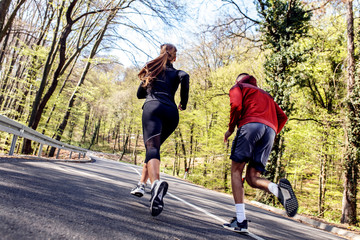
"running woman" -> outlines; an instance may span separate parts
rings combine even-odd
[[[142,81],[138,89],[137,96],[140,100],[146,98],[143,108],[142,118],[143,136],[146,152],[146,156],[141,178],[139,183],[130,193],[141,198],[145,192],[146,181],[150,177],[151,185],[150,211],[152,216],[157,216],[162,212],[164,204],[163,199],[168,189],[168,182],[160,180],[160,147],[165,140],[172,134],[178,125],[179,121],[179,115],[178,110],[185,110],[188,102],[189,82],[189,76],[186,72],[174,69],[173,64],[176,59],[177,48],[171,44],[162,44],[160,50],[160,55],[145,65],[138,74],[139,79]],[[178,106],[175,103],[174,96],[180,84],[180,94],[181,100]]]
[[[293,217],[297,213],[298,207],[298,203],[295,195],[290,183],[287,179],[281,179],[278,185],[260,176],[265,172],[265,167],[272,148],[275,136],[281,131],[288,118],[278,105],[268,93],[257,87],[256,79],[252,76],[242,72],[236,79],[236,83],[230,90],[230,121],[228,129],[224,137],[225,143],[237,125],[237,132],[232,145],[230,160],[232,158],[231,174],[232,190],[235,203],[236,215],[229,223],[223,225],[224,228],[237,232],[248,232],[248,221],[245,214],[244,191],[242,176],[245,165],[248,163],[246,171],[245,179],[251,187],[260,189],[274,194],[280,201],[285,208],[288,216]]]

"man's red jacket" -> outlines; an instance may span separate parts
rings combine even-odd
[[[278,134],[285,124],[288,118],[282,110],[269,94],[263,90],[257,87],[256,80],[253,76],[249,75],[244,77],[231,88],[229,92],[230,98],[230,107],[231,105],[230,116],[229,131],[233,132],[236,126],[239,128],[247,123],[254,122],[262,123],[272,128]]]

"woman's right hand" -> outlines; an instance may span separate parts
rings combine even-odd
[[[181,104],[179,104],[178,108],[180,111],[184,111],[183,110],[181,106]]]

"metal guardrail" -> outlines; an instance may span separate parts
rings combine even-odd
[[[10,148],[9,155],[13,155],[18,137],[22,137],[36,142],[40,143],[40,147],[38,152],[38,156],[41,157],[43,145],[48,145],[54,147],[58,149],[56,157],[58,159],[60,150],[62,149],[70,151],[70,159],[72,156],[72,152],[76,152],[79,153],[79,160],[81,155],[85,156],[88,150],[86,149],[70,145],[51,138],[40,133],[26,126],[4,116],[0,114],[0,130],[8,133],[13,134],[12,142]]]

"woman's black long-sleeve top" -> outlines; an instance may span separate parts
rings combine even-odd
[[[151,86],[144,88],[141,82],[137,92],[137,96],[140,100],[146,98],[144,105],[145,104],[150,101],[159,101],[163,103],[168,105],[172,105],[176,106],[174,97],[179,85],[181,85],[180,91],[180,95],[181,99],[180,104],[182,109],[185,110],[187,105],[188,100],[189,88],[189,75],[185,72],[181,70],[176,70],[172,64],[167,64],[165,71],[158,75],[156,79],[152,82]]]

